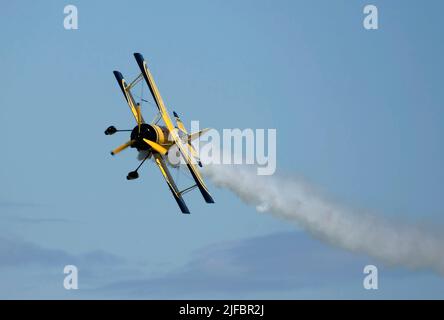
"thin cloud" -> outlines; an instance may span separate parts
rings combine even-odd
[[[78,255],[71,254],[63,250],[46,248],[31,242],[15,238],[0,237],[0,268],[9,267],[25,267],[34,266],[57,267],[63,266],[67,264],[72,264],[90,266],[115,264],[117,265],[123,263],[123,259],[110,253],[100,250],[93,251]]]
[[[196,253],[191,261],[178,270],[156,278],[141,278],[115,282],[98,289],[96,292],[100,292],[135,298],[154,298],[187,297],[191,294],[204,298],[207,294],[226,294],[237,296],[275,291],[284,292],[307,286],[319,286],[327,280],[340,281],[350,276],[350,269],[360,278],[362,273],[362,267],[367,262],[364,257],[360,257],[337,249],[330,248],[298,232],[275,234],[210,246]],[[331,262],[341,261],[340,265]],[[307,280],[307,274],[312,275]]]
[[[20,223],[31,224],[50,223],[68,223],[77,222],[75,221],[70,219],[60,218],[37,217],[20,216],[16,215],[18,216],[6,216],[2,218],[4,219],[11,222]]]
[[[0,207],[8,208],[27,207],[39,207],[43,205],[41,204],[29,202],[23,202],[5,201],[0,201]]]

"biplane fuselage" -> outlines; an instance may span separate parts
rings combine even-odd
[[[209,129],[205,129],[198,132],[189,134],[176,112],[173,112],[176,122],[175,126],[169,115],[165,105],[148,67],[146,62],[141,54],[135,52],[134,56],[141,72],[129,85],[118,70],[113,72],[137,124],[132,130],[118,130],[113,126],[108,127],[105,132],[106,135],[111,135],[119,131],[131,131],[130,140],[113,150],[110,154],[115,155],[129,147],[135,148],[139,151],[148,151],[144,159],[135,170],[128,173],[127,178],[129,180],[138,179],[138,170],[147,159],[152,157],[159,168],[167,184],[182,212],[190,213],[184,201],[182,195],[197,187],[207,203],[215,203],[208,190],[196,165],[202,166],[198,155],[191,142],[195,139],[197,139]],[[171,175],[167,166],[168,161],[167,157],[168,151],[172,146],[176,146],[181,156],[185,161],[187,167],[196,184],[182,190],[179,190]],[[142,116],[140,104],[136,102],[130,90],[143,79],[146,82],[156,105],[158,110],[157,116],[150,124],[146,123]],[[163,120],[164,125],[158,125],[159,120]]]

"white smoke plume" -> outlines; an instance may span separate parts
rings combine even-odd
[[[344,249],[364,254],[380,260],[386,264],[413,268],[430,269],[444,275],[444,239],[413,225],[389,222],[379,217],[346,208],[326,199],[313,190],[308,184],[295,178],[288,178],[272,176],[258,176],[255,171],[243,166],[219,165],[207,165],[204,172],[216,185],[230,190],[246,203],[255,206],[258,212],[268,212],[275,216],[295,223],[317,238]]]

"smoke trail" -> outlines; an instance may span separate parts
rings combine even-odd
[[[260,212],[268,212],[277,217],[285,219],[296,223],[317,238],[342,248],[352,251],[362,253],[381,260],[387,264],[417,268],[431,269],[444,275],[444,261],[443,238],[430,234],[413,226],[390,223],[377,217],[345,208],[325,199],[314,191],[305,183],[296,179],[271,176],[258,176],[255,171],[239,166],[215,165],[208,165],[204,172],[217,186],[227,188],[233,192],[248,204],[256,206],[256,210]]]

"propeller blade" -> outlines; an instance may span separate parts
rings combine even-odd
[[[132,145],[135,141],[133,140],[131,140],[113,150],[112,152],[111,150],[111,155],[114,155],[118,153]]]
[[[159,144],[155,142],[144,138],[143,140],[154,150],[159,153],[163,155],[165,155],[168,151],[168,150]]]

